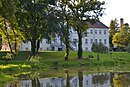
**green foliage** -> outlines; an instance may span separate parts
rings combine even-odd
[[[1,58],[5,61],[8,61],[12,59],[13,59],[13,54],[9,53],[6,54],[6,55]]]
[[[100,53],[107,53],[108,52],[108,48],[103,44],[101,42],[99,43],[93,43],[91,49],[93,52]]]
[[[36,63],[40,62],[41,57],[39,56],[31,56],[30,60],[29,61],[31,62],[35,62]]]
[[[107,53],[108,52],[108,48],[103,44],[101,42],[99,43],[93,43],[91,49],[92,51],[97,53],[97,60],[99,60],[99,53]]]
[[[70,0],[72,1],[67,0],[69,1],[65,3],[69,4],[68,5],[68,9],[70,10],[70,14],[72,14],[68,17],[70,17],[69,20],[69,24],[73,27],[76,32],[77,30],[78,38],[78,54],[77,52],[78,56],[78,59],[82,59],[82,50],[83,52],[82,47],[82,39],[84,32],[88,29],[89,25],[88,27],[88,22],[91,23],[95,23],[99,18],[99,17],[103,15],[103,12],[104,8],[102,7],[105,3],[106,2],[94,1],[89,0],[91,1],[79,0]]]
[[[113,39],[112,42],[114,45],[120,48],[124,48],[128,45],[130,36],[129,29],[130,29],[128,24],[126,23],[127,24],[123,24],[119,32],[114,35],[112,39]]]
[[[0,72],[0,79],[1,77],[0,82],[0,87],[4,87],[5,83],[8,82],[16,80],[16,77],[14,77],[10,75],[6,75],[6,74]]]
[[[34,56],[37,54],[37,53],[39,49],[40,45],[40,43],[43,38],[50,39],[53,37],[55,37],[55,33],[57,26],[56,20],[57,18],[54,13],[52,6],[52,4],[53,6],[55,1],[51,2],[49,1],[51,0],[45,0],[47,1],[41,0],[34,1],[32,0],[19,0],[18,7],[15,14],[16,15],[16,19],[19,27],[19,31],[21,32],[24,37],[24,38],[26,41],[30,41],[31,43],[31,54],[29,55]]]
[[[11,52],[13,53],[13,49],[14,50],[15,50],[14,52],[17,52],[18,50],[19,43],[21,43],[22,37],[21,33],[18,31],[18,25],[16,21],[15,14],[16,8],[17,0],[11,0],[13,1],[9,0],[1,0],[1,4],[0,9],[1,10],[0,13],[0,30],[2,37],[2,42],[8,44]]]
[[[113,36],[113,40],[112,43],[116,46],[122,48],[124,48],[128,45],[129,41],[128,35],[124,33],[120,32],[118,33],[117,33]]]
[[[111,49],[113,47],[112,40],[112,39],[115,34],[116,32],[117,34],[117,29],[118,25],[116,17],[113,21],[112,19],[110,23],[110,28],[109,33],[110,33],[109,38],[109,42]]]
[[[112,37],[116,34],[114,33],[117,33],[117,29],[118,25],[116,17],[114,20],[111,20],[110,25],[110,32],[109,30],[110,35],[108,36]]]

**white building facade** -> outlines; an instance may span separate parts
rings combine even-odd
[[[84,32],[88,33],[84,36],[83,35],[82,42],[82,47],[84,51],[91,51],[91,47],[94,42],[97,43],[101,42],[106,46],[109,48],[109,28],[101,22],[99,21],[97,21],[97,22],[92,25],[93,24],[88,23],[89,28]],[[53,40],[51,43],[47,43],[47,40],[45,39],[43,39],[40,45],[40,49],[38,50],[50,50],[54,51],[55,49],[55,51],[60,50],[65,50],[65,46],[64,43],[62,43],[59,36],[57,36],[54,42]],[[70,40],[70,49],[73,50],[78,50],[78,37],[77,32],[72,29],[71,28],[70,38],[69,36]],[[31,43],[29,42],[27,43],[22,43],[20,49],[22,51],[27,51],[31,50]]]

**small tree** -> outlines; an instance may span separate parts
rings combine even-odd
[[[129,36],[129,30],[130,28],[128,23],[124,23],[126,24],[123,24],[119,32],[115,33],[115,34],[112,39],[112,43],[119,48],[120,52],[121,51],[127,47],[129,42],[129,40],[130,36],[129,38],[130,34]]]
[[[107,53],[108,52],[108,48],[105,46],[104,45],[104,44],[100,42],[101,43],[93,43],[91,49],[92,51],[97,53],[97,60],[99,60],[99,53]]]

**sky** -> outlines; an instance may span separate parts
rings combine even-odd
[[[101,1],[105,1],[106,3],[104,7],[107,9],[105,9],[105,13],[100,19],[101,23],[102,22],[109,27],[110,23],[111,20],[117,18],[119,24],[120,22],[120,18],[123,18],[124,19],[124,23],[129,23],[130,26],[130,0],[98,0]]]

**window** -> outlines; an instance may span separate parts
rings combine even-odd
[[[88,39],[85,39],[85,44],[88,44]]]
[[[104,44],[106,44],[106,39],[104,39]]]
[[[93,34],[93,30],[90,30],[90,34]]]
[[[91,39],[91,43],[93,43],[93,39]]]
[[[97,30],[95,30],[95,34],[97,34]]]
[[[99,39],[99,42],[102,42],[102,39]]]
[[[99,34],[101,34],[101,30],[99,30]]]
[[[104,34],[106,34],[106,30],[104,30]]]
[[[95,43],[97,43],[97,39],[95,39]]]

